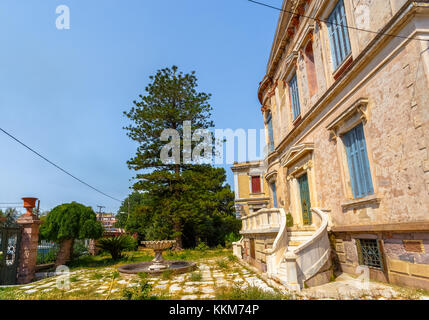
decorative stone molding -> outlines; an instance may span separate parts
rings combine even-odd
[[[364,98],[361,98],[354,103],[331,122],[326,128],[329,132],[330,131],[335,141],[339,137],[338,130],[342,124],[355,115],[359,113],[362,121],[367,122],[369,119],[368,103],[368,99]]]
[[[289,167],[294,163],[300,159],[307,154],[313,152],[314,148],[314,144],[312,143],[305,143],[293,147],[288,150],[284,156],[280,159],[281,166],[285,167]]]
[[[381,198],[376,195],[373,195],[358,199],[349,200],[341,204],[341,207],[345,210],[351,209],[355,207],[358,207],[371,204],[378,204],[381,202]]]

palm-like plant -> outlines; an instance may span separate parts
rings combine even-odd
[[[104,238],[98,240],[97,246],[101,249],[107,251],[111,254],[113,260],[118,260],[122,258],[122,253],[124,250],[131,249],[135,246],[134,239],[127,235],[114,236],[116,237]]]

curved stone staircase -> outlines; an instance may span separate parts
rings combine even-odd
[[[286,228],[280,231],[277,238],[282,237],[284,247],[278,245],[269,252],[270,256],[268,260],[268,275],[277,280],[289,288],[295,290],[300,290],[304,287],[304,283],[316,275],[328,263],[330,255],[330,245],[328,235],[328,215],[318,208],[313,208],[312,211],[317,221],[316,225],[297,228]]]

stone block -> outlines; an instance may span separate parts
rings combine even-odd
[[[409,272],[411,275],[425,278],[429,278],[429,265],[419,264],[410,264],[409,267]]]
[[[409,274],[409,270],[408,267],[409,263],[408,262],[400,261],[401,260],[388,259],[388,267],[389,271],[406,274]]]

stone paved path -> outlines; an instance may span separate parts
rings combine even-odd
[[[152,294],[167,295],[171,298],[185,300],[208,299],[214,299],[216,288],[236,286],[243,288],[250,286],[256,286],[267,292],[274,292],[273,283],[268,284],[254,273],[237,262],[229,261],[225,258],[227,262],[227,267],[219,265],[219,259],[206,260],[197,263],[199,269],[194,272],[180,275],[174,275],[168,278],[162,277],[153,277],[148,279],[153,288]],[[58,289],[59,279],[55,277],[50,278],[31,284],[18,287],[14,291],[14,299],[69,299],[120,299],[124,288],[138,286],[138,276],[121,275],[113,280],[116,268],[107,267],[102,269],[83,269],[75,271],[70,274],[70,288],[62,290]],[[305,289],[301,292],[293,296],[297,299],[387,299],[414,299],[429,300],[428,296],[415,290],[404,289],[379,283],[371,282],[367,288],[362,287],[362,283],[347,274],[343,274],[333,282],[317,287]],[[292,293],[276,285],[274,286],[284,293]]]
[[[249,286],[256,286],[266,291],[274,292],[274,289],[261,279],[254,273],[236,262],[230,261],[225,258],[222,260],[227,261],[227,268],[223,268],[218,265],[219,258],[197,263],[198,269],[191,273],[177,275],[173,275],[168,280],[161,276],[148,278],[149,282],[153,288],[153,294],[168,295],[174,299],[190,300],[201,299],[211,299],[215,298],[215,288],[235,286],[242,288]],[[127,287],[133,287],[138,285],[138,276],[130,275],[121,275],[112,282],[113,275],[116,270],[115,268],[102,268],[104,269],[90,270],[86,269],[75,271],[70,273],[70,289],[58,290],[56,277],[50,278],[31,284],[20,287],[18,295],[21,298],[46,299],[48,294],[52,295],[61,293],[62,297],[67,299],[67,295],[74,294],[72,299],[75,299],[75,294],[79,293],[83,299],[105,299],[108,297],[112,299],[117,299],[121,297],[122,290]]]

